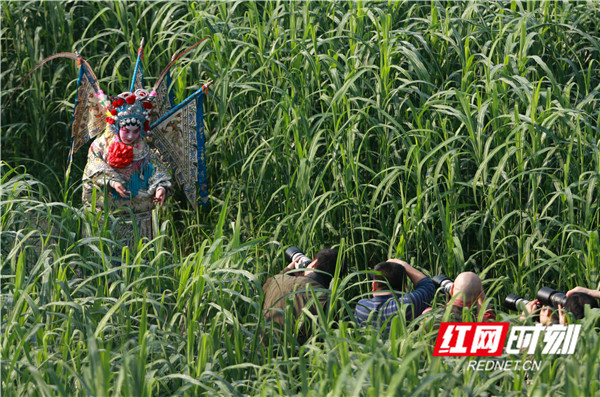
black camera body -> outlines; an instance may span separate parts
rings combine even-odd
[[[448,277],[443,274],[433,276],[432,280],[436,286],[437,289],[442,289],[449,296],[453,285],[453,281]]]
[[[285,250],[285,258],[287,263],[297,260],[295,268],[298,269],[302,268],[306,268],[312,261],[312,259],[306,256],[298,247],[291,246]]]

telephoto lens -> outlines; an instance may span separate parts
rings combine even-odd
[[[439,275],[435,276],[434,276],[432,280],[438,289],[442,289],[447,295],[450,295],[451,289],[453,285],[453,281],[448,277],[442,274]]]
[[[565,306],[567,299],[566,293],[547,287],[543,287],[538,291],[537,296],[538,300],[544,305],[548,306],[557,307],[560,305]]]
[[[298,269],[302,268],[306,268],[313,260],[308,257],[297,247],[292,246],[287,248],[285,252],[285,256],[287,263],[297,260],[295,268]]]
[[[504,305],[507,309],[517,311],[523,311],[525,310],[525,306],[531,302],[515,294],[510,294],[506,296],[505,300]]]

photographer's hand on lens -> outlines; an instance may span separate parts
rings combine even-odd
[[[538,309],[541,303],[537,300],[533,300],[528,302],[528,303],[524,305],[525,310],[522,313],[520,318],[522,322],[523,321],[526,320],[528,316],[534,314]]]
[[[531,301],[527,304],[525,306],[527,313],[531,314],[535,312],[540,306],[541,305],[539,300],[536,299],[536,300]]]
[[[558,310],[559,322],[561,325],[565,325],[567,324],[566,313],[562,305],[558,305]]]
[[[553,322],[552,318],[553,308],[552,308],[548,306],[543,306],[540,310],[539,322],[543,325],[548,326],[552,324]]]
[[[304,271],[293,271],[296,270],[296,266],[297,260],[294,260],[288,264],[284,269],[284,273],[294,276],[300,276],[304,275]]]

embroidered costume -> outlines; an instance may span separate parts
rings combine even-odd
[[[79,66],[78,89],[73,113],[72,142],[69,158],[69,169],[73,154],[92,138],[96,138],[89,149],[87,164],[84,171],[83,202],[87,205],[95,204],[95,209],[103,210],[106,203],[111,211],[124,207],[129,208],[135,217],[140,237],[152,237],[151,213],[156,201],[164,201],[164,196],[171,187],[171,176],[167,170],[168,166],[191,204],[196,209],[198,186],[200,202],[205,206],[208,202],[204,148],[204,135],[202,101],[211,80],[179,104],[174,107],[171,91],[170,68],[185,54],[203,42],[206,38],[175,55],[159,76],[151,91],[143,89],[142,63],[144,39],[140,45],[130,90],[110,99],[100,88],[98,81],[89,64],[77,53],[58,53],[47,58],[34,67],[24,79],[48,61],[58,58],[67,58],[76,60]],[[132,242],[133,228],[131,224],[121,230],[123,236]],[[118,211],[118,217],[128,222],[130,211]],[[126,142],[123,133],[134,134],[136,139]]]
[[[96,187],[95,206],[96,210],[102,210],[108,200],[108,208],[115,209],[125,207],[130,208],[135,217],[140,237],[153,238],[152,230],[151,213],[155,205],[154,199],[157,188],[164,188],[167,192],[171,186],[171,177],[165,165],[161,162],[157,153],[151,150],[149,146],[143,139],[139,139],[129,150],[125,149],[118,136],[108,129],[103,134],[94,140],[88,152],[88,161],[84,170],[83,181],[83,201],[85,205],[92,206],[94,186]],[[110,181],[118,182],[125,186],[130,193],[130,198],[123,198],[113,189],[108,185]],[[124,225],[121,229],[122,237],[131,242],[133,237],[133,227]],[[122,211],[119,215],[128,225],[131,221],[128,211]],[[105,197],[103,193],[105,188],[109,194]],[[120,151],[124,153],[114,153]]]

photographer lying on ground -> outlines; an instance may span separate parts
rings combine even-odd
[[[527,315],[535,314],[539,312],[539,322],[545,326],[558,323],[564,325],[568,323],[566,313],[571,313],[576,321],[583,318],[585,314],[585,306],[589,305],[591,309],[600,307],[598,301],[600,297],[600,291],[591,290],[583,287],[576,287],[566,292],[566,294],[558,292],[565,297],[561,300],[565,304],[557,304],[556,308],[545,304],[538,299],[531,301],[525,305],[525,310],[522,314],[521,319],[525,319]],[[556,310],[558,313],[558,320],[555,315]]]
[[[395,316],[402,306],[406,306],[406,320],[410,321],[422,313],[432,300],[435,292],[435,286],[432,280],[406,262],[396,259],[390,259],[375,265],[374,270],[380,273],[373,276],[372,286],[373,298],[359,300],[355,310],[355,316],[358,324],[362,326],[366,325],[371,314],[371,323],[377,326],[386,325],[388,332],[391,323],[390,319]],[[407,285],[407,277],[414,284],[415,288],[413,292],[405,293]]]
[[[294,327],[297,320],[301,321],[298,337],[298,343],[304,343],[308,337],[309,333],[308,327],[301,318],[303,309],[307,307],[310,312],[316,315],[317,309],[311,295],[306,292],[309,284],[315,290],[315,294],[320,304],[324,309],[328,299],[328,292],[322,291],[328,289],[331,280],[335,272],[337,259],[337,251],[330,249],[323,249],[317,253],[313,261],[309,263],[304,271],[296,271],[296,261],[292,261],[282,272],[268,279],[263,287],[264,294],[263,313],[268,328],[270,322],[278,325],[283,331],[285,322],[286,302],[289,298],[293,303],[293,309]],[[343,263],[340,276],[344,274],[344,268]],[[281,332],[272,332],[277,335]]]
[[[474,272],[463,272],[458,275],[452,285],[449,292],[449,300],[446,307],[451,304],[450,309],[451,314],[448,321],[453,322],[463,322],[463,309],[470,309],[476,302],[478,311],[482,309],[486,297],[482,285],[481,279]],[[495,313],[490,309],[487,309],[483,315],[483,321],[488,321],[496,319]],[[430,308],[423,312],[430,312]]]

